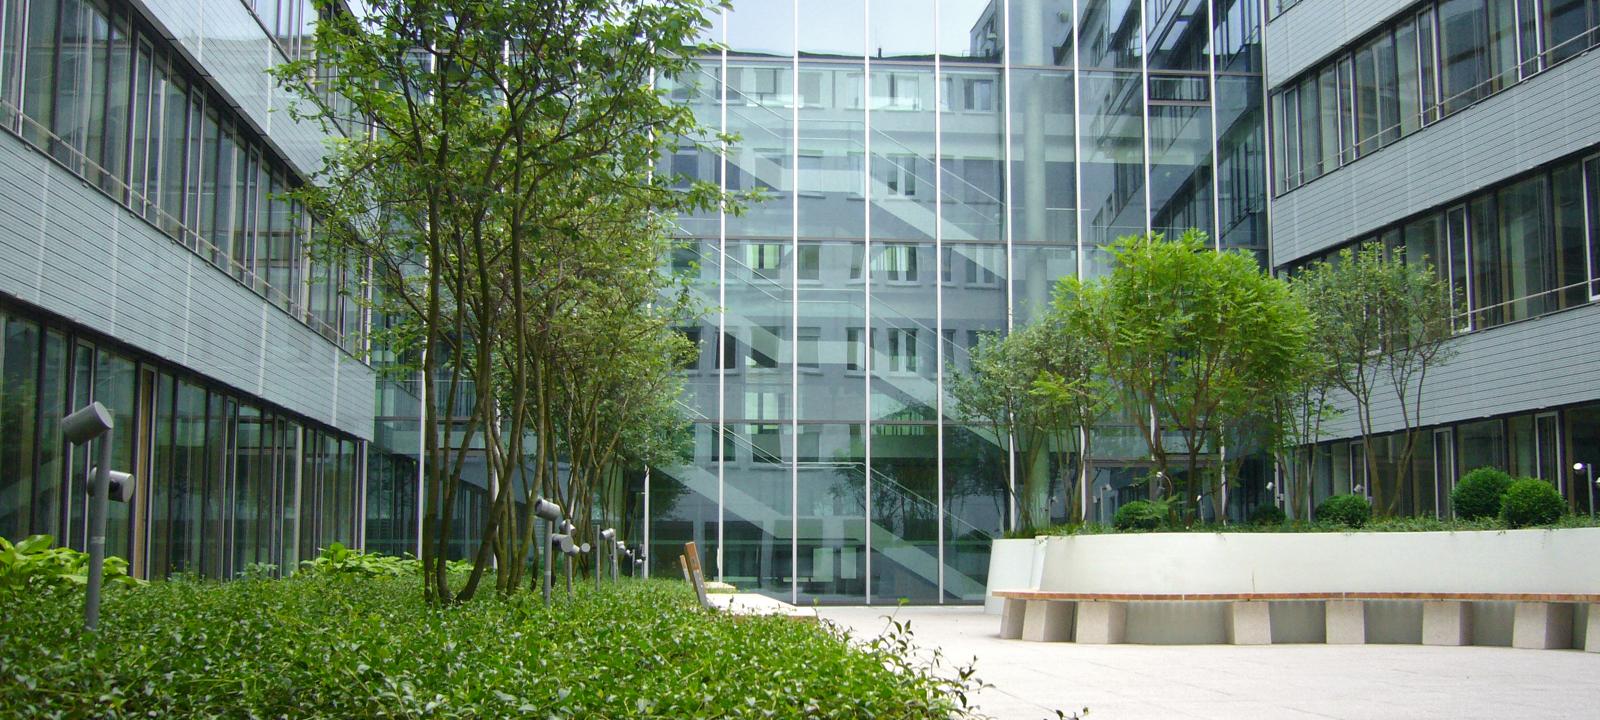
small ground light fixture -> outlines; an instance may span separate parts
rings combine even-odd
[[[542,594],[544,602],[548,605],[551,600],[551,588],[553,584],[553,550],[556,532],[555,524],[563,518],[562,508],[557,504],[541,497],[536,500],[533,509],[534,515],[547,522],[547,536],[550,541],[546,543],[544,557],[544,571],[542,575]]]
[[[616,564],[615,550],[612,542],[615,537],[615,531],[612,527],[597,531],[594,558],[594,566],[593,570],[595,579],[596,589],[599,589],[602,579],[602,564],[604,552],[609,551],[611,555],[613,576],[615,576]]]
[[[1593,463],[1575,462],[1573,466],[1573,471],[1585,471],[1588,482],[1587,484],[1591,519],[1595,518],[1595,489],[1597,482],[1594,477],[1594,468]]]

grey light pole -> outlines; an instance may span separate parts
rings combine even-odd
[[[602,560],[608,546],[615,547],[611,541],[615,538],[615,531],[612,527],[600,530],[597,524],[596,540],[594,547],[594,573],[596,589],[600,588],[602,580]],[[615,558],[613,549],[612,566],[613,577],[615,575]]]
[[[562,519],[562,510],[560,506],[543,498],[537,498],[534,507],[534,514],[547,522],[547,536],[544,549],[544,566],[541,580],[543,601],[547,606],[551,601],[551,587],[553,583],[553,549],[556,541],[555,524]]]
[[[1592,521],[1595,516],[1595,490],[1596,484],[1594,478],[1594,467],[1592,463],[1588,463],[1578,462],[1573,465],[1573,471],[1585,471],[1587,480],[1587,489],[1591,519]]]
[[[63,434],[70,444],[84,445],[98,437],[101,441],[99,447],[99,460],[90,494],[89,519],[91,529],[89,541],[89,572],[85,612],[85,629],[92,631],[97,628],[105,552],[106,508],[110,483],[110,469],[113,421],[112,415],[97,401],[66,416],[60,423]]]

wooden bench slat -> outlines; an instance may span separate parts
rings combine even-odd
[[[997,590],[992,593],[997,598],[1021,600],[1096,601],[1124,602],[1137,601],[1173,602],[1178,601],[1283,601],[1306,600],[1411,600],[1543,602],[1570,603],[1600,603],[1600,593],[1471,593],[1449,592],[1267,592],[1245,593],[1092,593],[1032,590]]]

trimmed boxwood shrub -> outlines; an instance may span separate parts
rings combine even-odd
[[[1249,520],[1251,524],[1264,526],[1273,525],[1283,525],[1287,519],[1285,511],[1281,508],[1272,504],[1265,504],[1252,511]]]
[[[1329,497],[1318,506],[1316,512],[1317,519],[1354,528],[1362,527],[1371,517],[1371,504],[1365,497],[1352,494],[1343,494]]]
[[[1114,516],[1113,523],[1114,527],[1119,530],[1155,530],[1161,528],[1165,523],[1167,512],[1165,504],[1142,499],[1132,501],[1119,507]]]
[[[1513,528],[1554,523],[1560,519],[1566,510],[1566,503],[1557,490],[1548,482],[1535,478],[1521,478],[1512,482],[1505,492],[1501,506],[1501,518],[1507,526]]]
[[[1467,473],[1460,479],[1450,495],[1452,505],[1458,518],[1467,520],[1486,517],[1497,517],[1500,512],[1502,499],[1512,480],[1507,473],[1492,467],[1480,467]]]

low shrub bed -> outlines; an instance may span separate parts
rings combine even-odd
[[[1266,532],[1270,533],[1367,532],[1491,531],[1530,527],[1553,529],[1600,527],[1600,523],[1586,515],[1564,514],[1550,520],[1548,515],[1534,517],[1541,521],[1514,525],[1500,518],[1483,518],[1472,520],[1455,520],[1413,517],[1372,518],[1359,527],[1326,519],[1310,522],[1291,518],[1278,523],[1260,523],[1252,522],[1223,524],[1163,525],[1150,532],[1235,533]],[[1042,535],[1069,535],[1125,533],[1111,524],[1093,523],[1079,524],[1073,523],[1008,533],[1007,538],[1030,538]]]
[[[786,618],[713,615],[700,611],[682,581],[633,581],[597,590],[584,585],[576,597],[545,608],[535,597],[483,598],[451,609],[425,606],[416,578],[348,573],[303,573],[284,580],[172,581],[112,590],[106,597],[98,637],[82,632],[82,590],[52,586],[0,594],[0,714],[7,718],[248,717],[340,718],[371,717],[484,718],[679,718],[724,717],[918,718],[969,717],[966,695],[977,686],[968,669],[936,671],[937,657],[910,652],[905,632],[867,645],[853,644],[831,627]]]

